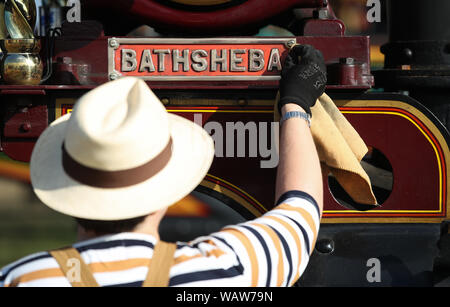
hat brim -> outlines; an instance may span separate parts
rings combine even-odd
[[[32,154],[30,166],[31,180],[34,191],[41,201],[49,207],[61,213],[75,217],[93,220],[122,220],[146,215],[173,204],[180,200],[196,188],[207,173],[211,165],[214,155],[214,143],[208,133],[195,123],[174,114],[168,114],[171,128],[172,144],[172,155],[167,165],[157,174],[145,181],[138,184],[122,188],[98,188],[85,185],[73,179],[66,174],[62,165],[62,145],[64,141],[66,127],[70,113],[53,122],[43,133],[36,144]]]

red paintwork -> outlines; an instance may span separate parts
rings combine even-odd
[[[329,67],[339,63],[340,58],[345,57],[349,57],[353,58],[357,66],[355,70],[351,70],[351,75],[345,77],[346,71],[345,67],[339,67],[336,75],[345,76],[333,79],[333,74],[330,75],[329,89],[368,89],[372,87],[373,83],[373,77],[370,71],[370,50],[369,37],[365,36],[354,36],[350,37],[342,36],[321,36],[319,37],[297,37],[297,42],[301,44],[309,44],[319,49],[323,54],[326,62]],[[107,55],[108,37],[101,36],[96,39],[83,37],[81,32],[80,37],[70,37],[64,36],[56,39],[55,50],[55,59],[65,57],[70,58],[73,63],[85,64],[89,64],[88,75],[83,79],[90,85],[99,85],[108,81],[108,70]],[[221,88],[232,89],[265,88],[277,88],[279,83],[275,81],[253,82],[234,81],[222,82],[219,81],[173,82],[152,81],[154,82],[148,82],[151,88],[158,89],[188,89],[217,89]],[[56,79],[52,82],[61,82],[61,80]]]
[[[30,159],[31,153],[35,143],[40,134],[44,131],[48,124],[48,109],[46,105],[41,105],[28,107],[16,108],[14,104],[6,111],[5,119],[7,119],[4,124],[1,145],[2,150],[11,158],[18,161],[28,162]]]
[[[387,157],[393,167],[394,181],[393,189],[390,196],[382,206],[368,212],[351,213],[337,202],[327,188],[324,192],[325,211],[338,211],[331,213],[325,213],[324,217],[330,218],[339,217],[436,217],[446,217],[446,178],[445,167],[439,170],[438,161],[444,166],[446,162],[442,154],[442,150],[432,134],[416,117],[407,111],[396,108],[357,108],[358,114],[344,114],[368,145],[378,149]],[[262,169],[259,165],[261,158],[216,158],[209,173],[235,185],[252,196],[267,209],[272,208],[274,200],[275,169]],[[272,122],[274,116],[270,113],[215,113],[203,112],[208,107],[170,107],[169,109],[181,116],[193,120],[194,113],[176,112],[177,109],[197,109],[195,113],[203,115],[203,124],[209,121],[228,122]],[[242,108],[211,107],[208,109],[261,110],[261,108],[254,108],[250,107]],[[393,114],[365,114],[369,112],[389,112]],[[437,156],[434,150],[434,145],[441,154]],[[415,123],[426,133],[427,137],[419,130]],[[393,212],[376,213],[381,210],[389,210]],[[414,212],[419,210],[432,211],[437,212]],[[340,108],[345,112],[349,108]],[[439,186],[443,192],[439,195]],[[329,186],[325,180],[324,187]],[[401,209],[405,212],[395,212]],[[254,203],[256,209],[258,204]],[[428,141],[427,136],[432,142]]]
[[[339,108],[362,137],[368,146],[376,148],[385,154],[393,168],[394,181],[391,195],[381,207],[374,210],[372,216],[442,216],[446,215],[446,175],[445,168],[446,162],[443,156],[441,147],[427,127],[408,111],[397,108],[344,108]],[[346,216],[365,216],[361,213],[345,214],[328,214],[327,216],[341,217]],[[403,210],[411,212],[399,212],[376,214],[376,210]],[[326,203],[330,203],[332,197],[329,191],[325,192]],[[345,111],[359,112],[359,114],[345,114]],[[436,211],[438,212],[413,212],[418,210]],[[438,162],[443,167],[439,170]],[[438,194],[441,188],[442,194]],[[380,114],[387,112],[391,114]],[[340,208],[337,206],[332,210]],[[364,112],[371,112],[369,115]]]
[[[410,110],[397,108],[394,100],[391,107],[341,107],[340,109],[362,137],[366,144],[379,150],[386,156],[393,168],[394,182],[391,194],[381,207],[367,212],[350,212],[336,201],[328,189],[324,189],[325,218],[352,217],[382,217],[386,219],[400,217],[413,217],[422,218],[446,216],[447,180],[446,163],[443,152],[449,148],[442,148],[430,128],[420,121]],[[225,181],[218,181],[212,177],[204,178],[230,190],[246,200],[261,212],[261,205],[268,210],[273,207],[276,169],[262,169],[259,162],[268,158],[240,158],[235,156],[231,158],[225,157],[216,157],[209,173]],[[37,135],[42,131],[43,118],[47,120],[46,107],[38,107],[13,113],[4,134],[9,137],[2,140],[3,150],[15,160],[28,161]],[[220,122],[224,128],[226,122],[254,122],[258,125],[262,122],[269,123],[273,121],[272,108],[251,106],[238,107],[198,106],[167,107],[172,112],[193,121],[195,114],[202,114],[202,126],[211,121]],[[31,118],[31,131],[21,132],[22,124]],[[63,105],[62,115],[73,105]],[[224,138],[224,154],[228,146]],[[324,188],[329,184],[324,181]]]
[[[335,19],[319,20],[321,19],[308,19],[303,26],[303,35],[306,36],[345,36],[345,25],[341,20]]]
[[[108,81],[108,37],[102,36],[102,31],[98,31],[98,35],[92,35],[87,26],[72,24],[65,24],[62,37],[56,38],[54,62],[58,63],[54,67],[54,77],[49,85],[29,86],[14,86],[0,85],[0,93],[5,100],[16,101],[22,96],[28,97],[28,101],[37,101],[38,98],[48,104],[52,101],[50,97],[56,92],[64,96],[74,96],[73,91],[86,91]],[[297,42],[303,44],[310,44],[321,50],[329,67],[335,67],[341,57],[353,57],[357,66],[347,77],[346,73],[347,69],[338,67],[337,73],[341,77],[333,79],[333,74],[330,74],[328,89],[370,89],[373,83],[373,78],[370,73],[370,59],[369,38],[364,36],[347,37],[337,36],[323,36],[319,37],[297,37]],[[219,90],[275,89],[279,86],[277,81],[227,81],[218,81],[162,82],[147,82],[152,89]],[[35,139],[22,134],[15,138],[2,138],[2,148],[11,157],[20,161],[28,161]],[[32,116],[32,127],[45,125],[48,117]],[[16,124],[14,119],[6,117],[4,120],[7,126]],[[74,74],[74,69],[79,66],[84,69]],[[67,80],[74,80],[73,84],[67,84]],[[331,24],[325,21],[320,21],[324,25]],[[69,77],[71,75],[79,78],[78,83],[75,78]],[[71,33],[71,35],[63,35],[67,33]],[[70,75],[66,78],[62,75]],[[24,121],[20,121],[21,126]]]
[[[103,12],[104,8],[114,9],[120,21],[120,16],[126,16],[132,19],[136,19],[145,24],[157,25],[176,30],[197,30],[201,33],[227,29],[239,29],[262,21],[294,7],[314,8],[323,7],[324,0],[247,0],[241,4],[222,9],[211,11],[191,11],[176,9],[165,5],[158,1],[146,0],[135,0],[131,3],[125,0],[118,1],[102,0],[88,0],[83,5],[89,9]]]
[[[7,138],[37,138],[47,127],[48,116],[47,115],[47,106],[40,105],[40,106],[29,107],[25,107],[18,109],[11,110],[6,116],[8,119],[3,129],[3,136]],[[42,119],[38,121],[36,119]]]

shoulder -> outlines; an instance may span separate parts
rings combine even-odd
[[[133,270],[139,270],[139,279],[143,273],[143,268],[148,266],[147,259],[151,258],[155,240],[152,236],[140,234],[120,233],[122,234],[109,235],[85,241],[79,242],[72,245],[80,254],[84,262],[88,265],[92,265],[94,269],[93,273],[112,273],[116,276],[127,278],[136,281]],[[51,256],[49,252],[39,252],[23,258],[4,267],[0,272],[0,287],[21,286],[19,287],[48,286],[71,286],[56,260]],[[117,280],[109,278],[100,278],[102,285],[114,285]],[[107,275],[111,278],[111,274]]]
[[[62,274],[60,271],[58,275],[59,268],[53,257],[47,252],[38,252],[22,258],[4,267],[0,271],[0,287],[7,287],[16,284],[20,281],[25,283],[44,278],[51,277],[55,277]]]

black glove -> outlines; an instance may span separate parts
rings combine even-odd
[[[314,106],[317,100],[324,92],[327,80],[326,73],[326,68],[323,57],[321,52],[309,45],[297,45],[291,49],[284,63],[282,71],[282,77],[280,83],[280,100],[278,106],[280,113],[283,105],[290,103],[294,103],[302,107],[307,113],[311,115],[310,108]],[[298,59],[299,55],[301,58],[299,63]]]

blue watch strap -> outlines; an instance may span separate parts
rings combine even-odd
[[[311,127],[311,119],[310,115],[304,112],[296,111],[289,111],[291,112],[286,112],[282,118],[281,117],[280,124],[282,125],[284,121],[285,121],[291,118],[298,117],[296,118],[301,118],[307,121],[309,127]]]

